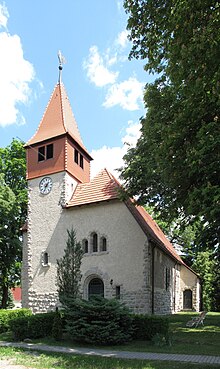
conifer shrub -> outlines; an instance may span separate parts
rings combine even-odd
[[[134,314],[133,316],[132,314],[133,320],[133,324],[132,322],[133,330],[133,338],[135,339],[148,340],[152,340],[157,334],[166,338],[169,336],[169,321],[167,317],[156,316],[148,315],[144,315],[146,314],[140,315]]]
[[[61,315],[57,307],[56,310],[53,322],[52,331],[52,337],[57,341],[61,340],[62,339],[63,331],[63,321]]]
[[[28,309],[24,309],[24,308],[22,309],[13,310],[1,309],[0,312],[0,333],[6,332],[10,327],[10,321],[15,319],[32,315],[32,312]]]
[[[64,307],[66,323],[66,329],[72,340],[84,343],[92,343],[105,345],[122,343],[130,340],[132,335],[132,321],[130,313],[127,307],[115,299],[108,300],[99,296],[95,296],[88,301],[80,299],[72,299],[66,300],[66,303]]]
[[[23,340],[26,338],[41,338],[52,335],[52,331],[55,314],[54,312],[49,312],[51,313],[42,313],[28,316],[24,317],[19,317],[14,319],[10,321],[10,329],[12,332],[14,341],[15,340]]]

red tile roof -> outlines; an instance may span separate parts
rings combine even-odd
[[[25,147],[33,145],[46,140],[58,137],[64,134],[69,134],[88,155],[90,156],[83,144],[77,124],[64,86],[63,83],[58,83],[55,87],[47,106],[42,119],[39,125],[37,130],[31,139],[26,143]]]
[[[104,169],[93,179],[88,183],[78,184],[69,203],[65,206],[68,208],[90,204],[100,202],[113,200],[120,199],[119,190],[121,186],[117,180],[105,169]],[[142,229],[148,237],[153,239],[156,243],[163,251],[167,253],[177,261],[182,264],[184,264],[181,258],[178,254],[175,249],[166,237],[160,228],[157,224],[146,211],[143,207],[135,205],[134,200],[128,199],[124,201],[127,207],[138,223]]]
[[[105,169],[104,169],[94,178],[90,182],[86,183],[82,183],[77,185],[75,190],[70,201],[66,206],[67,208],[69,207],[78,206],[105,201],[113,200],[114,199],[118,199],[119,195],[118,194],[119,185],[111,174]]]

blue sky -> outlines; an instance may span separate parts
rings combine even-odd
[[[9,144],[14,136],[26,141],[33,135],[41,119],[58,78],[58,62],[57,53],[60,49],[66,60],[63,70],[62,77],[84,143],[88,150],[94,158],[92,170],[93,175],[103,167],[107,167],[111,172],[122,165],[122,157],[126,151],[125,141],[134,144],[139,134],[139,118],[144,115],[144,108],[142,99],[144,85],[152,80],[143,69],[143,62],[139,60],[128,61],[128,55],[132,45],[127,41],[126,25],[127,17],[121,0],[40,0],[36,1],[24,0],[8,0],[4,2],[0,1],[0,148]]]

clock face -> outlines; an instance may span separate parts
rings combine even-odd
[[[45,177],[40,181],[39,185],[40,193],[44,194],[45,195],[49,193],[51,191],[52,187],[52,179],[49,177]]]

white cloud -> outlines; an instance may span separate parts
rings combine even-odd
[[[105,86],[106,85],[115,83],[116,80],[118,76],[118,72],[113,72],[108,69],[108,65],[107,61],[106,64],[103,58],[100,54],[98,50],[97,46],[92,46],[89,51],[89,55],[88,60],[84,61],[83,65],[86,71],[87,71],[87,75],[91,82],[93,82],[96,86],[101,87]],[[112,59],[111,61],[109,64],[112,64]]]
[[[34,69],[31,63],[24,59],[21,41],[18,35],[11,35],[7,32],[0,32],[0,50],[1,50],[0,67],[0,126],[5,126],[16,123],[17,124],[25,124],[25,120],[18,108],[18,104],[24,104],[28,102],[31,92],[29,84],[34,79]],[[8,16],[7,9],[4,5],[0,5],[0,24],[6,28]]]
[[[129,121],[126,129],[125,136],[122,137],[122,147],[110,147],[104,146],[101,148],[96,150],[92,150],[91,155],[94,159],[91,163],[91,176],[92,178],[99,172],[104,168],[107,168],[117,179],[120,173],[116,170],[123,166],[123,157],[126,153],[128,148],[128,144],[135,147],[137,141],[140,136],[140,131],[141,125],[140,123],[136,123]]]
[[[138,110],[140,106],[140,102],[143,102],[143,92],[144,84],[140,82],[134,77],[130,77],[129,79],[120,83],[113,84],[108,90],[105,101],[104,101],[103,105],[107,108],[114,107],[112,106],[118,105],[122,107],[123,109],[131,111]]]
[[[7,27],[7,23],[9,16],[8,10],[7,9],[4,3],[2,4],[0,4],[0,28],[2,27],[6,28]]]
[[[122,32],[118,34],[118,36],[116,40],[116,44],[120,46],[120,47],[124,49],[127,46],[128,42],[128,32],[129,31],[126,30],[122,31]]]

